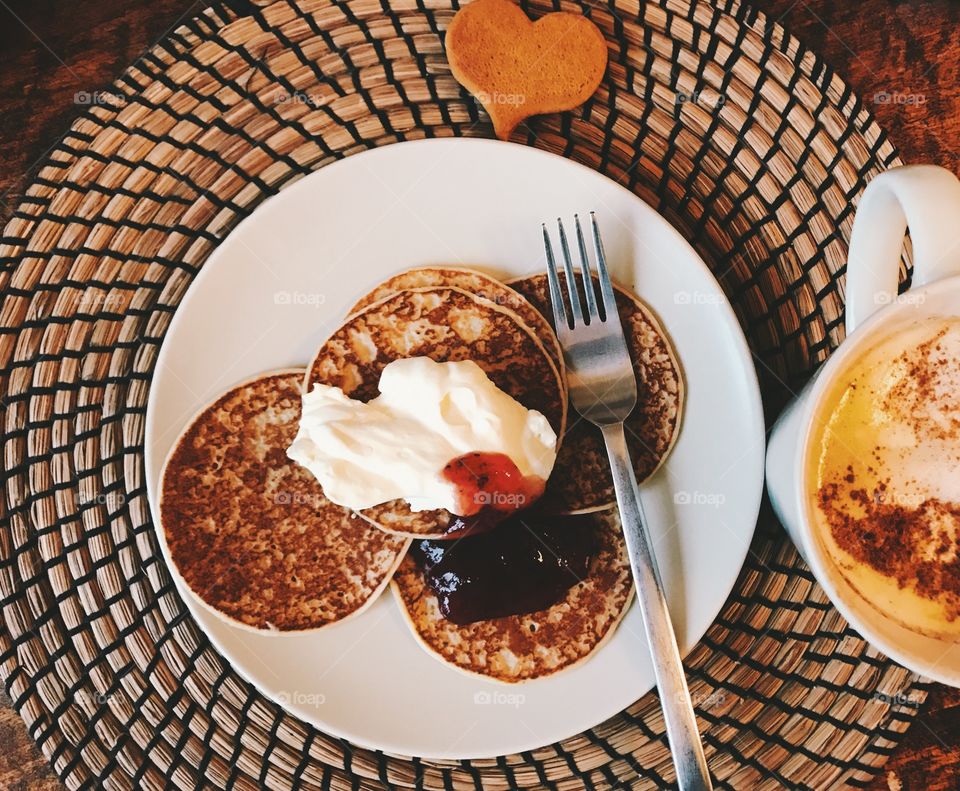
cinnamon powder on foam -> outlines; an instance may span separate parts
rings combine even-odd
[[[817,504],[838,546],[857,561],[896,581],[900,588],[911,586],[919,596],[942,602],[950,621],[960,616],[960,550],[956,531],[960,523],[960,504],[935,497],[918,498],[908,503],[898,502],[889,485],[889,479],[881,478],[874,466],[867,466],[867,476],[858,476],[850,464],[845,472],[823,482],[817,493]],[[902,353],[893,363],[905,366],[907,375],[883,395],[882,407],[897,414],[913,431],[918,440],[933,439],[946,444],[960,456],[960,391],[940,388],[945,368],[960,368],[960,361],[947,355],[941,343],[946,328],[914,349]],[[928,407],[932,400],[939,401],[934,420]],[[878,446],[872,454],[878,467],[883,454]]]

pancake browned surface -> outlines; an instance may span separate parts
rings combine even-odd
[[[349,317],[343,325],[323,344],[310,367],[304,386],[308,390],[317,383],[340,387],[349,396],[366,402],[377,396],[380,375],[386,364],[401,358],[424,356],[439,362],[473,360],[497,386],[527,408],[540,411],[560,437],[566,421],[566,393],[558,371],[537,337],[512,311],[457,288],[437,287],[400,291]],[[404,501],[396,500],[364,510],[361,514],[386,530],[422,536],[442,536],[452,516],[446,511],[413,512]]]
[[[287,631],[317,628],[362,611],[384,588],[410,542],[387,534],[326,499],[314,478],[285,454],[296,434],[300,415],[303,368],[267,374],[232,388],[203,410],[186,429],[169,456],[162,477],[160,515],[166,541],[177,571],[192,591],[215,612],[253,628]]]
[[[638,404],[625,423],[626,435],[638,480],[642,481],[653,474],[668,454],[679,433],[683,404],[683,383],[681,370],[668,338],[649,309],[638,297],[618,286],[616,290],[617,303],[638,383]],[[571,415],[547,492],[560,511],[581,512],[614,506],[615,493],[603,440],[599,430],[576,413],[571,406]],[[546,317],[552,317],[546,273],[513,280],[508,284],[519,291]]]
[[[427,586],[422,571],[408,554],[393,577],[391,586],[405,616],[419,641],[429,652],[459,669],[509,682],[516,682],[539,678],[576,665],[593,653],[611,636],[631,601],[633,590],[629,561],[616,511],[605,511],[585,516],[597,531],[599,549],[587,577],[573,586],[562,601],[541,612],[458,625],[442,616],[436,596]]]
[[[351,315],[382,299],[402,290],[441,286],[455,287],[484,298],[513,312],[534,332],[562,373],[563,367],[562,349],[550,324],[541,312],[516,290],[487,274],[477,270],[450,266],[433,266],[406,270],[382,282],[355,304],[350,311]]]

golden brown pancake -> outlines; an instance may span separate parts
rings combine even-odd
[[[409,541],[381,532],[347,510],[327,501],[315,479],[285,454],[299,427],[303,368],[266,374],[230,389],[196,416],[175,445],[165,465],[161,482],[160,519],[175,568],[192,591],[215,613],[251,628],[275,631],[294,631],[318,628],[363,611],[381,592],[408,548]]]
[[[479,674],[507,682],[518,682],[543,677],[578,664],[595,652],[612,634],[628,608],[633,592],[631,571],[618,517],[615,511],[604,511],[585,517],[593,521],[599,538],[600,550],[592,562],[589,575],[570,589],[564,599],[546,610],[522,616],[511,616],[464,625],[455,624],[441,614],[436,596],[427,586],[422,571],[408,554],[393,577],[391,586],[403,613],[419,642],[429,653],[463,671]]]
[[[505,140],[518,123],[533,115],[569,110],[583,103],[596,91],[606,69],[607,47],[603,34],[595,24],[581,14],[566,12],[548,13],[532,23],[521,8],[509,0],[475,0],[458,11],[448,28],[445,38],[447,55],[454,77],[481,102],[489,114],[498,137]]]
[[[434,287],[399,291],[353,315],[323,344],[309,367],[304,383],[305,392],[317,383],[340,387],[349,396],[366,402],[377,396],[380,375],[386,364],[401,358],[424,356],[439,362],[471,360],[481,367],[498,387],[529,409],[539,410],[548,420],[559,438],[563,434],[566,418],[566,393],[559,373],[537,336],[510,310],[459,288]],[[422,536],[442,536],[452,516],[444,510],[413,512],[403,500],[396,500],[363,510],[360,514],[386,531]]]
[[[668,454],[678,436],[683,404],[683,383],[681,370],[669,340],[650,310],[639,298],[623,288],[616,287],[617,303],[638,382],[638,404],[626,422],[626,434],[638,481],[642,481],[654,473]],[[577,513],[611,507],[615,504],[615,493],[603,440],[599,430],[576,413],[571,406],[567,430],[546,492],[551,502],[560,512]],[[511,280],[508,284],[525,296],[543,315],[553,321],[546,273]]]
[[[562,374],[564,369],[562,351],[556,336],[550,324],[542,314],[516,290],[489,275],[477,270],[450,266],[432,266],[406,270],[382,282],[355,304],[348,313],[353,314],[384,298],[402,290],[441,286],[458,288],[484,298],[515,313],[537,336]]]

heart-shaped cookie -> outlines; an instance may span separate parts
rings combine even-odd
[[[445,46],[454,77],[478,99],[490,116],[498,137],[505,140],[520,122],[533,115],[569,110],[581,104],[595,92],[602,78],[607,62],[606,42],[600,30],[586,17],[566,12],[550,13],[533,22],[511,0],[475,0],[455,15],[446,33]]]

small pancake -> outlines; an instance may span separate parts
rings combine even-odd
[[[545,610],[532,614],[481,621],[466,625],[455,624],[441,614],[436,596],[427,586],[422,572],[408,553],[394,576],[391,586],[405,618],[422,646],[435,657],[461,670],[509,682],[520,682],[542,677],[575,666],[588,658],[612,635],[631,602],[633,591],[631,571],[618,516],[614,510],[589,515],[599,538],[599,552],[592,562],[589,575],[570,589],[563,600]]]
[[[494,383],[528,409],[536,409],[547,418],[559,438],[563,435],[566,419],[566,394],[560,374],[536,335],[513,312],[486,299],[457,288],[435,287],[400,291],[354,314],[323,344],[309,367],[304,383],[305,392],[317,383],[340,387],[349,396],[366,402],[377,396],[380,373],[387,364],[401,358],[424,356],[439,362],[471,360],[484,370]],[[414,512],[400,499],[359,512],[385,531],[425,537],[442,537],[452,515],[442,510]]]
[[[257,630],[296,631],[319,628],[363,611],[385,587],[409,545],[409,541],[377,530],[345,509],[328,502],[312,475],[288,458],[285,451],[297,433],[300,414],[303,368],[265,374],[230,389],[197,415],[178,440],[166,462],[161,482],[160,519],[176,570],[192,591],[216,614],[232,622]]]
[[[638,382],[638,404],[625,423],[627,440],[638,480],[642,482],[656,471],[669,452],[678,437],[682,414],[684,389],[681,369],[668,338],[649,308],[631,292],[616,286],[616,298]],[[571,415],[547,492],[552,507],[563,513],[582,513],[614,506],[616,498],[604,443],[600,431],[577,413],[571,405]],[[509,285],[519,291],[546,317],[553,321],[546,273],[510,280]]]
[[[450,266],[410,268],[382,282],[354,305],[348,313],[353,314],[384,298],[402,290],[441,286],[458,288],[484,298],[513,312],[535,333],[561,373],[564,369],[562,351],[556,336],[550,324],[540,312],[516,290],[489,275],[477,270]]]

